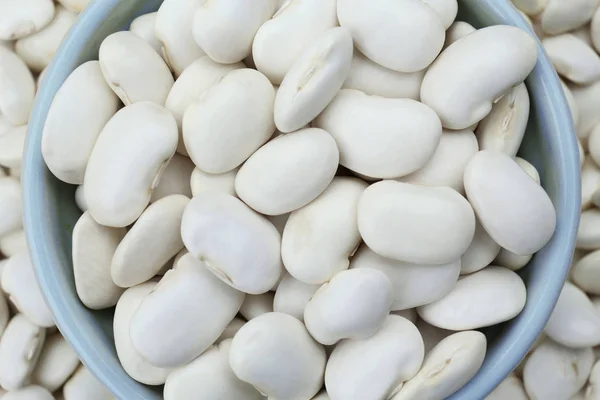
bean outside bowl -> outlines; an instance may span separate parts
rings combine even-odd
[[[87,367],[120,399],[161,399],[161,388],[152,388],[136,382],[127,375],[118,361],[112,335],[112,309],[97,312],[87,309],[79,301],[75,290],[71,257],[71,232],[80,214],[74,200],[74,187],[58,181],[45,166],[41,152],[42,130],[54,95],[71,72],[82,63],[97,58],[100,43],[108,34],[127,28],[132,19],[144,13],[155,11],[160,6],[161,0],[99,0],[92,3],[81,15],[68,34],[48,70],[37,98],[29,124],[23,170],[24,221],[30,251],[39,283],[60,330],[72,345]],[[527,304],[520,316],[505,324],[485,330],[489,340],[488,354],[478,374],[450,399],[482,399],[514,369],[544,327],[557,300],[570,264],[580,213],[579,155],[568,107],[555,71],[538,42],[539,59],[533,72],[526,81],[531,99],[531,114],[526,136],[520,155],[534,164],[540,172],[542,184],[551,197],[557,212],[557,229],[552,239],[521,272],[527,287]],[[461,11],[458,18],[479,27],[500,24],[514,25],[534,34],[528,25],[507,0],[459,0]]]

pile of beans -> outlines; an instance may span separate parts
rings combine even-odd
[[[76,202],[84,212],[73,230],[73,267],[77,292],[84,306],[97,310],[116,306],[114,320],[115,346],[123,368],[133,379],[148,385],[164,385],[164,399],[442,399],[457,391],[476,374],[486,354],[486,338],[477,329],[508,321],[520,313],[526,302],[526,287],[516,272],[553,237],[556,213],[534,166],[516,156],[529,118],[529,95],[523,82],[537,62],[536,41],[526,33],[509,25],[476,29],[456,19],[457,0],[291,0],[221,1],[165,0],[157,12],[134,19],[129,30],[109,35],[101,44],[97,61],[86,62],[73,71],[55,96],[43,131],[42,154],[54,176],[77,187]]]
[[[38,80],[68,30],[86,1],[62,0],[59,5],[47,0],[0,0],[0,276],[0,396],[4,400],[49,400],[61,398],[68,400],[107,400],[113,397],[79,361],[77,356],[56,328],[52,314],[46,305],[35,280],[32,264],[29,257],[22,224],[21,187],[19,180],[25,135]]]
[[[563,288],[555,309],[544,331],[521,364],[488,398],[494,400],[554,399],[559,400],[600,399],[600,309],[600,230],[600,133],[600,26],[600,8],[597,0],[564,1],[560,0],[511,0],[533,27],[563,81],[563,86],[571,111],[580,145],[582,168],[582,212],[575,253],[568,280]]]

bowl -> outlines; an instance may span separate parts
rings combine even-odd
[[[160,6],[161,0],[104,0],[93,2],[81,15],[70,31],[49,67],[36,100],[29,124],[22,181],[24,197],[24,223],[31,256],[42,291],[55,316],[57,326],[93,374],[120,399],[160,399],[161,388],[145,386],[131,379],[120,366],[113,343],[112,326],[113,309],[98,312],[87,309],[79,301],[75,290],[71,256],[71,232],[80,214],[74,200],[74,187],[58,181],[45,166],[41,153],[41,140],[44,123],[54,95],[71,72],[85,61],[96,59],[101,41],[112,32],[127,28],[133,18],[147,12],[155,11]],[[509,374],[520,361],[544,327],[556,302],[569,268],[580,214],[580,173],[578,149],[567,104],[555,71],[538,41],[539,59],[533,72],[526,81],[531,99],[531,113],[525,141],[521,149],[521,156],[533,163],[539,170],[543,185],[554,203],[557,213],[557,229],[552,239],[521,272],[527,287],[527,304],[519,316],[508,323],[484,330],[490,342],[486,359],[478,374],[450,399],[482,399]],[[498,24],[516,25],[534,35],[532,30],[507,0],[460,0],[461,14],[458,19],[467,21],[477,27]]]

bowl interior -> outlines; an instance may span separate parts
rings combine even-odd
[[[120,366],[113,343],[112,322],[113,309],[98,312],[89,310],[80,303],[75,290],[71,257],[71,235],[73,227],[81,213],[74,202],[74,187],[58,181],[46,168],[41,155],[41,136],[48,110],[54,95],[71,72],[83,62],[97,58],[99,44],[110,33],[127,28],[131,20],[137,16],[157,9],[162,0],[106,0],[95,2],[83,13],[66,38],[49,68],[36,101],[29,125],[23,173],[24,222],[31,255],[42,290],[53,312],[58,326],[88,367],[119,399],[161,399],[161,388],[150,388],[131,379]],[[521,274],[526,283],[528,292],[527,304],[520,315],[509,323],[484,330],[490,340],[487,356],[483,366],[476,376],[450,399],[482,399],[516,366],[543,328],[558,297],[570,264],[580,211],[579,155],[567,104],[553,67],[539,46],[539,60],[527,83],[531,101],[531,113],[525,141],[521,149],[521,156],[533,163],[539,170],[543,184],[556,207],[558,219],[556,233],[548,245],[537,254]],[[507,0],[459,0],[461,7],[460,20],[468,21],[477,27],[498,24],[516,25],[533,34],[529,26]]]

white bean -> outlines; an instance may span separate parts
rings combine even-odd
[[[312,202],[291,214],[284,228],[281,245],[281,255],[287,271],[296,279],[308,284],[321,284],[326,282],[339,272],[347,269],[349,264],[348,258],[353,254],[361,241],[356,218],[359,199],[366,187],[366,183],[356,178],[344,177],[336,177],[322,194]]]
[[[341,26],[347,28],[351,33],[358,50],[375,62],[387,68],[403,72],[415,72],[428,67],[441,50],[444,43],[444,24],[434,9],[420,0],[402,0],[398,1],[382,0],[372,0],[368,2],[357,0],[338,0],[338,18]]]
[[[213,174],[207,173],[197,168],[195,168],[192,173],[190,180],[192,195],[195,196],[206,193],[220,193],[232,196],[236,196],[235,187],[235,180],[238,170],[237,168],[221,174]]]
[[[519,157],[515,157],[514,159],[517,164],[538,184],[541,184],[541,179],[539,173],[535,167],[525,159]]]
[[[495,242],[504,248],[521,255],[533,254],[542,248],[553,236],[556,225],[556,215],[554,207],[548,195],[541,186],[531,179],[523,169],[511,158],[501,153],[487,150],[483,150],[476,154],[466,167],[464,178],[467,196],[482,225]]]
[[[116,352],[120,362],[127,374],[137,381],[149,385],[159,385],[164,384],[168,376],[172,371],[169,369],[159,368],[152,365],[141,356],[133,346],[130,337],[130,327],[132,319],[136,311],[147,295],[151,293],[155,288],[157,283],[150,281],[139,285],[131,287],[124,292],[117,303],[114,314],[113,325]]]
[[[502,267],[490,266],[480,271],[460,278],[451,292],[446,296],[438,301],[418,308],[419,316],[429,323],[438,327],[451,330],[463,330],[476,329],[497,324],[512,319],[522,311],[526,301],[526,288],[521,278],[514,272]]]
[[[569,87],[574,98],[579,112],[579,121],[577,127],[577,136],[581,139],[586,139],[590,134],[592,129],[600,120],[600,113],[597,113],[598,107],[600,107],[600,81],[598,81],[586,86],[573,85]]]
[[[227,73],[236,69],[244,68],[243,63],[238,63],[226,65],[216,63],[207,56],[204,56],[190,63],[181,73],[173,85],[166,99],[165,108],[171,112],[175,118],[179,127],[180,137],[178,145],[178,152],[187,156],[182,134],[182,122],[183,116],[188,106],[198,99],[207,90],[219,82]]]
[[[325,383],[328,393],[332,400],[372,400],[390,398],[404,382],[413,377],[418,371],[423,361],[424,354],[423,341],[416,327],[407,319],[390,314],[386,319],[384,324],[380,330],[372,336],[363,340],[350,339],[344,340],[337,345],[330,356],[325,373]]]
[[[581,214],[579,226],[577,234],[576,245],[576,249],[587,250],[593,250],[600,249],[600,209],[591,209],[582,212]]]
[[[562,290],[556,305],[545,328],[545,333],[553,340],[562,345],[575,348],[591,347],[600,344],[600,316],[596,311],[592,303],[582,290],[567,281]]]
[[[244,298],[244,294],[230,287],[215,277],[202,261],[197,260],[190,254],[186,254],[179,262],[176,268],[167,272],[156,287],[143,300],[133,315],[130,326],[130,336],[132,345],[137,352],[152,365],[164,368],[181,366],[191,361],[213,344],[239,310]]]
[[[53,315],[51,311],[46,304],[40,288],[37,283],[32,262],[27,251],[12,256],[3,270],[1,279],[2,289],[9,297],[9,299],[17,308],[22,313],[33,322],[39,326],[44,327],[51,327],[55,325]],[[6,312],[3,311],[4,317],[6,317]]]
[[[456,21],[446,30],[446,37],[444,47],[444,49],[448,47],[455,42],[471,33],[477,30],[470,24],[466,22],[462,21]]]
[[[480,121],[490,113],[493,103],[514,86],[520,84],[534,68],[537,58],[537,46],[533,38],[516,27],[498,25],[480,29],[464,37],[443,51],[426,73],[421,88],[421,101],[436,111],[444,127],[451,129],[464,129]],[[477,73],[479,78],[474,82],[473,75]]]
[[[514,5],[520,10],[527,14],[527,15],[534,16],[538,15],[546,6],[549,0],[511,0]]]
[[[579,111],[577,103],[571,90],[561,79],[561,85],[565,94],[567,101],[576,130],[576,132],[579,124]]]
[[[13,40],[30,35],[38,31],[48,24],[53,18],[55,11],[54,3],[50,0],[24,0],[15,2],[14,0],[2,0],[0,3],[0,40]]]
[[[42,154],[47,166],[56,177],[70,184],[82,184],[89,159],[98,137],[105,125],[116,112],[119,106],[119,99],[105,82],[98,61],[89,61],[76,68],[65,81],[54,97],[45,122],[42,137]]]
[[[202,96],[188,107],[184,115],[182,124],[185,147],[197,167],[206,172],[216,174],[227,172],[237,167],[268,140],[274,131],[273,110],[275,93],[272,85],[264,75],[252,69],[241,69],[228,72],[220,82],[204,92]]]
[[[160,6],[157,12],[155,24],[155,35],[162,45],[163,56],[169,66],[176,76],[179,76],[186,67],[196,60],[205,55],[195,41],[192,32],[192,27],[195,13],[199,3],[197,0],[164,0]]]
[[[114,398],[110,392],[106,389],[104,385],[96,379],[86,367],[82,365],[75,373],[65,384],[62,391],[64,400],[79,400],[83,399],[90,400],[113,400]]]
[[[352,62],[348,76],[344,82],[342,88],[359,90],[371,95],[393,98],[409,98],[415,100],[419,100],[421,83],[425,73],[425,70],[409,73],[398,72],[384,67],[372,61],[355,49],[353,56]]]
[[[477,219],[474,237],[469,247],[461,258],[461,274],[468,274],[479,271],[489,265],[498,255],[501,249],[501,248],[489,235]]]
[[[448,29],[453,23],[456,17],[458,10],[458,4],[457,0],[423,0],[423,2],[433,8],[437,14],[440,18],[444,26],[444,29]]]
[[[595,295],[600,295],[600,251],[594,251],[586,255],[576,262],[574,259],[570,275],[576,285],[587,293]]]
[[[28,122],[34,99],[35,91],[35,81],[27,65],[14,53],[8,49],[0,46],[0,85],[2,88],[2,93],[0,93],[0,112],[14,125],[22,125]],[[13,2],[10,0],[5,0],[0,3]],[[0,10],[0,15],[4,14]]]
[[[338,167],[339,153],[335,140],[326,131],[316,128],[309,128],[280,136],[266,144],[254,153],[244,164],[236,175],[235,184],[235,190],[240,199],[258,212],[268,215],[278,215],[288,213],[304,206],[319,196],[327,187],[333,179]],[[302,181],[302,185],[297,184]]]
[[[47,337],[35,368],[32,373],[31,377],[31,381],[45,388],[50,392],[54,392],[61,387],[74,372],[80,364],[80,362],[77,355],[70,345],[59,332]]]
[[[577,84],[589,84],[594,82],[600,78],[600,58],[594,50],[583,41],[574,35],[570,34],[557,35],[543,39],[543,46],[550,59],[560,75]]]
[[[158,54],[162,56],[162,45],[156,36],[155,31],[155,23],[157,16],[157,12],[142,15],[136,18],[131,22],[129,30],[136,35],[148,43]]]
[[[577,393],[585,384],[594,362],[594,354],[592,348],[572,349],[564,347],[546,338],[542,344],[533,351],[526,362],[523,374],[524,385],[529,397],[535,399],[567,399]]]
[[[337,9],[335,0],[290,0],[282,5],[272,19],[265,22],[257,31],[252,46],[252,56],[257,69],[270,79],[273,84],[280,84],[287,73],[303,51],[318,39],[321,34],[331,28],[337,26]]]
[[[427,354],[440,342],[447,337],[453,334],[454,332],[449,330],[443,329],[429,324],[419,317],[415,324],[421,335],[423,339],[424,344],[425,354]]]
[[[319,115],[334,98],[342,86],[350,70],[353,52],[352,37],[347,29],[340,27],[335,27],[324,32],[307,48],[299,55],[285,76],[277,92],[274,107],[274,118],[276,126],[280,131],[285,133],[297,130],[309,123]]]
[[[259,295],[246,295],[240,309],[239,313],[248,321],[259,316],[273,311],[274,305],[274,292],[267,292]]]
[[[0,177],[0,237],[5,236],[5,235],[22,227],[22,223],[21,186],[19,181],[11,177]]]
[[[229,362],[236,376],[243,381],[248,382],[264,395],[274,398],[287,399],[304,399],[311,398],[321,389],[326,361],[325,349],[313,339],[300,321],[286,314],[274,312],[261,315],[245,324],[234,337],[230,349]],[[295,378],[289,381],[290,376]],[[285,353],[285,357],[280,356]]]
[[[380,329],[390,311],[394,299],[392,283],[385,273],[378,270],[367,268],[360,268],[339,272],[329,282],[324,284],[312,297],[306,306],[304,313],[304,321],[308,330],[317,341],[326,345],[332,345],[343,339],[349,338],[356,339],[365,339],[371,336]]]
[[[150,202],[153,203],[167,196],[179,194],[190,198],[192,197],[191,182],[192,173],[195,168],[194,164],[189,158],[177,153],[176,152],[164,169],[158,184],[153,190]]]
[[[211,347],[190,363],[170,374],[165,385],[163,394],[165,400],[190,400],[203,398],[208,399],[238,399],[257,400],[265,398],[253,386],[238,379],[232,370],[229,361],[230,351],[232,340],[228,339],[219,344]]]
[[[3,400],[55,400],[54,396],[48,390],[43,387],[35,385],[29,385],[20,389],[13,391],[5,393],[2,397]]]
[[[22,164],[22,157],[25,144],[27,129],[27,125],[23,125],[19,126],[16,126],[0,136],[0,165],[9,168],[15,168],[20,169]]]
[[[312,124],[330,133],[336,141],[340,152],[340,164],[358,173],[374,178],[396,178],[407,175],[423,167],[433,155],[439,143],[442,132],[440,120],[430,108],[412,99],[396,99],[371,96],[359,91],[344,88]]]
[[[223,332],[216,341],[215,344],[217,344],[227,339],[233,338],[238,331],[245,325],[246,321],[240,318],[236,317],[229,323]]]
[[[541,25],[544,32],[551,35],[555,35],[575,29],[587,23],[592,17],[597,7],[597,0],[572,0],[568,3],[561,0],[548,0],[541,15]]]
[[[0,237],[0,252],[7,257],[14,255],[21,252],[27,252],[28,250],[24,229],[20,229],[12,232],[4,236]]]
[[[143,101],[151,101],[159,105],[164,105],[168,94],[172,87],[174,82],[173,76],[164,61],[149,44],[131,32],[127,31],[120,31],[107,36],[102,42],[99,51],[99,62],[104,78],[108,84],[126,106]]]
[[[448,131],[444,130],[439,143],[435,151],[427,163],[419,170],[401,178],[399,180],[403,182],[413,183],[430,186],[445,186],[450,187],[461,193],[464,193],[463,177],[465,168],[469,161],[479,150],[477,139],[472,131]]]
[[[277,288],[274,298],[273,309],[274,311],[288,314],[303,322],[304,322],[304,311],[308,303],[312,297],[322,285],[310,285],[297,280],[291,275],[286,273]]]
[[[16,53],[22,58],[32,71],[36,72],[40,72],[50,63],[63,39],[77,18],[76,14],[60,6],[56,6],[54,18],[49,24],[39,31],[16,41],[15,46]]]
[[[455,190],[445,187],[429,187],[393,181],[382,181],[372,185],[364,191],[358,206],[358,223],[360,234],[367,245],[375,252],[385,257],[416,264],[443,264],[455,261],[466,251],[473,239],[475,230],[475,216],[469,203]],[[435,252],[430,251],[435,248]]]
[[[113,228],[100,225],[94,220],[89,212],[85,212],[79,219],[75,225],[72,236],[72,257],[76,291],[81,302],[87,307],[93,309],[102,309],[114,306],[124,290],[114,283],[111,277],[111,262],[116,249],[127,232],[125,228]]]
[[[235,63],[243,60],[251,53],[253,40],[260,26],[272,17],[276,10],[278,4],[277,0],[258,0],[251,2],[240,0],[232,0],[225,2],[203,1],[197,7],[192,26],[193,37],[202,50],[216,62],[227,64]]]
[[[506,379],[501,382],[499,386],[486,397],[485,400],[529,400],[524,388],[522,381],[515,375],[511,374]]]
[[[586,159],[583,164],[581,171],[581,205],[583,211],[592,205],[594,195],[600,187],[600,170],[594,161],[592,155],[591,159]],[[597,139],[592,139],[591,135],[589,145],[594,149],[596,145],[591,143]],[[594,131],[598,130],[599,134],[595,136],[600,135],[600,124],[597,129],[594,129]]]
[[[107,123],[100,134],[89,159],[84,179],[85,187],[85,198],[90,212],[96,221],[106,226],[123,227],[132,223],[139,217],[150,201],[152,190],[158,184],[164,168],[175,152],[177,144],[177,125],[170,113],[162,107],[150,102],[139,102],[118,111]]]
[[[250,294],[261,294],[269,291],[279,279],[282,270],[280,255],[281,236],[273,225],[262,216],[256,213],[235,197],[222,194],[203,194],[193,198],[187,207],[182,218],[181,232],[183,241],[186,247],[195,258],[200,260],[220,279],[237,289]]]
[[[529,95],[525,84],[520,84],[511,90],[492,106],[491,112],[480,122],[477,128],[477,137],[481,150],[494,150],[499,151],[512,157],[516,155],[523,139],[529,118],[530,104]]]
[[[391,310],[401,310],[420,306],[433,302],[442,298],[452,290],[458,279],[461,268],[460,259],[446,264],[436,265],[424,265],[408,263],[394,260],[380,256],[363,244],[353,257],[349,268],[373,268],[385,273],[392,283],[394,299]]]
[[[184,211],[190,199],[182,195],[172,195],[163,198],[147,208],[121,241],[114,253],[110,268],[110,273],[113,280],[120,287],[130,287],[145,282],[157,274],[165,263],[177,254],[184,246],[181,236],[181,222]]]
[[[0,384],[6,391],[13,391],[18,389],[24,385],[35,366],[37,362],[45,340],[46,334],[45,329],[36,325],[22,314],[17,314],[11,320],[7,326],[0,340]]]
[[[406,382],[392,400],[426,399],[433,400],[442,400],[450,396],[463,386],[477,373],[483,362],[486,354],[487,342],[485,335],[477,331],[467,331],[453,334],[444,339],[439,343],[428,353],[418,374]]]

